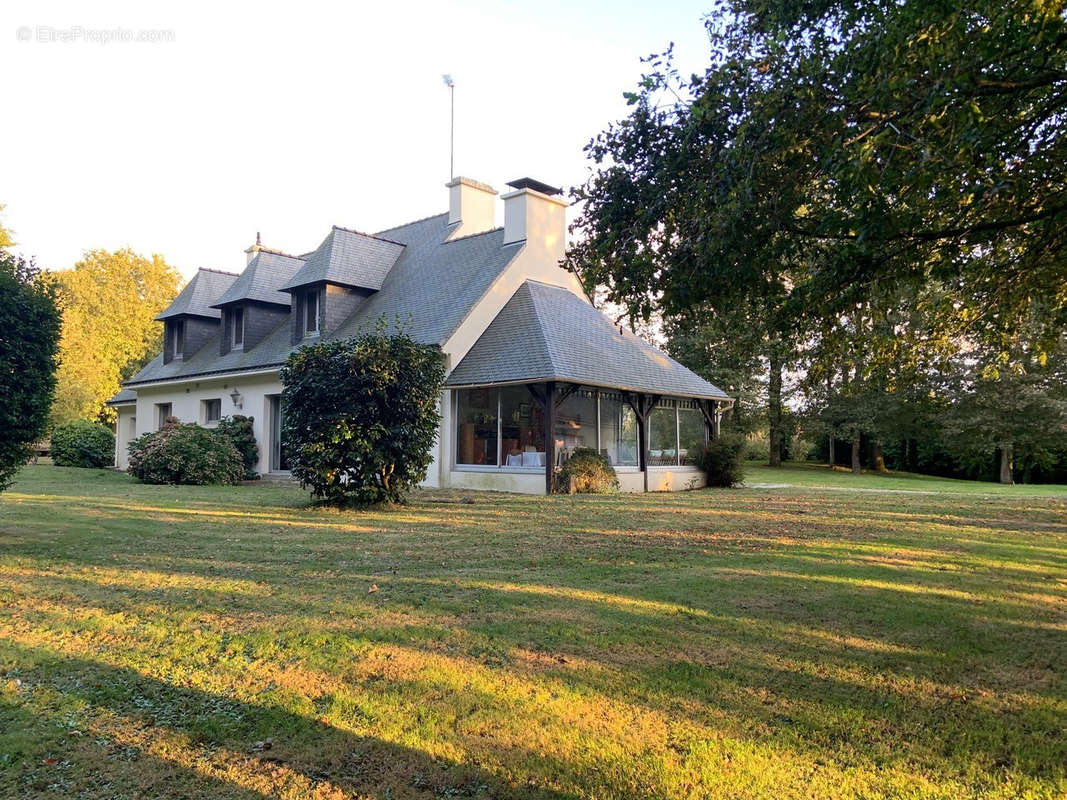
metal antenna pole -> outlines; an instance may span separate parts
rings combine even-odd
[[[454,95],[455,82],[449,73],[442,75],[444,83],[450,90],[450,164],[449,178],[450,182],[455,176],[454,169]]]

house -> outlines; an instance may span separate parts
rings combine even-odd
[[[344,338],[374,327],[379,320],[400,321],[413,339],[441,346],[449,373],[441,400],[442,421],[427,485],[540,493],[552,487],[557,466],[577,447],[592,447],[609,457],[625,491],[670,490],[702,485],[703,477],[692,461],[709,437],[717,436],[719,414],[733,402],[723,392],[595,309],[575,276],[563,268],[566,203],[554,188],[527,178],[510,183],[503,199],[504,226],[493,227],[497,193],[488,185],[459,176],[448,183],[449,209],[444,213],[371,234],[334,226],[317,248],[300,256],[277,252],[257,243],[247,250],[247,264],[240,274],[201,269],[158,319],[164,323],[164,351],[127,383],[110,402],[118,412],[116,464],[125,466],[129,441],[158,427],[170,416],[211,427],[223,416],[241,413],[254,417],[262,473],[286,473],[289,461],[279,435],[284,412],[278,371],[294,348],[323,339]]]

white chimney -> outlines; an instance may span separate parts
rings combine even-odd
[[[566,224],[565,213],[568,203],[559,196],[560,190],[529,178],[523,178],[509,183],[515,190],[502,196],[505,212],[504,245],[524,241],[527,246],[544,250],[557,261],[563,258],[565,247]]]
[[[483,232],[493,228],[495,219],[494,207],[497,193],[491,186],[460,175],[445,185],[449,188],[449,225],[458,224],[449,234],[449,239]]]
[[[251,262],[262,248],[261,241],[260,232],[257,231],[255,244],[245,250],[246,256],[246,265],[251,263]]]

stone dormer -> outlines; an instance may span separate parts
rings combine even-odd
[[[262,247],[257,237],[257,244],[246,269],[211,306],[222,312],[222,324],[220,340],[220,356],[235,351],[250,350],[287,319],[291,311],[292,295],[279,291],[305,264],[302,258]]]
[[[335,226],[315,251],[307,255],[301,268],[281,290],[292,295],[292,318],[291,341],[295,343],[333,332],[370,296],[381,289],[385,278],[405,248],[404,244]]]
[[[186,360],[197,353],[207,341],[219,332],[222,316],[219,310],[211,306],[216,298],[225,293],[238,278],[236,274],[200,268],[167,309],[154,318],[164,323],[163,364]]]

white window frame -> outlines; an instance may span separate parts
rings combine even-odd
[[[162,428],[167,418],[173,415],[173,406],[171,402],[155,403],[156,431]]]
[[[221,419],[222,415],[222,398],[206,398],[201,401],[201,420],[203,425],[208,426],[216,426]],[[218,403],[218,417],[212,420],[209,415],[209,409],[212,403]]]
[[[173,360],[183,359],[184,347],[184,320],[178,319],[171,322],[171,356]]]
[[[305,336],[315,336],[320,334],[320,317],[321,313],[319,291],[315,290],[306,293],[304,299],[304,319],[303,324]],[[313,301],[315,309],[314,318],[314,328],[309,327],[308,323],[309,319],[309,313]]]
[[[231,349],[243,349],[245,333],[245,314],[243,308],[238,307],[230,310],[231,320]]]

